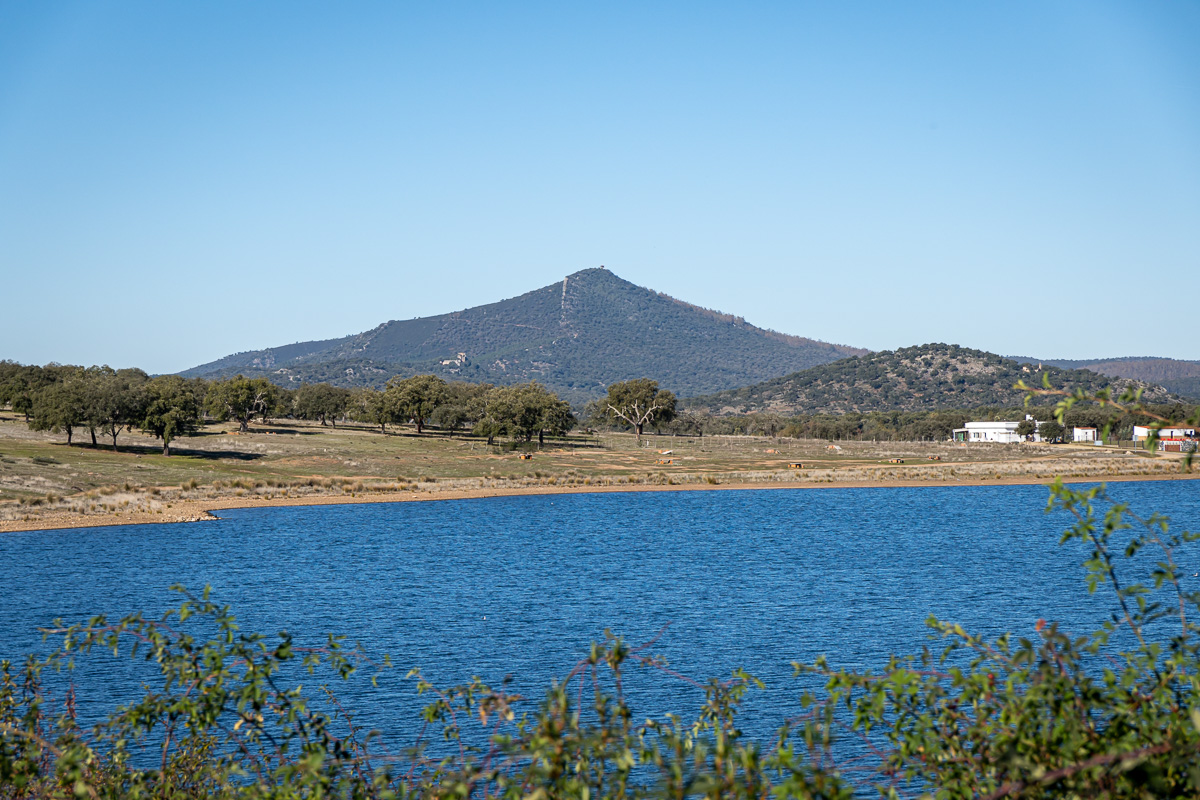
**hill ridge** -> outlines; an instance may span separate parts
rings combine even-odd
[[[1012,388],[1020,379],[1031,385],[1039,385],[1045,372],[1054,386],[1078,388],[1092,391],[1111,386],[1119,390],[1130,384],[1144,389],[1147,402],[1169,402],[1176,399],[1167,389],[1140,381],[1110,377],[1088,370],[1048,366],[1041,370],[992,353],[943,343],[933,343],[851,357],[733,390],[685,399],[684,406],[690,410],[720,415],[762,412],[783,414],[905,411],[1021,405],[1025,393]]]
[[[184,371],[185,376],[223,377],[237,373],[264,376],[285,385],[306,381],[327,381],[341,385],[380,385],[391,376],[429,372],[448,378],[481,382],[508,383],[538,380],[578,406],[601,395],[610,382],[649,375],[680,394],[698,394],[726,389],[868,351],[760,328],[737,316],[704,308],[634,284],[601,267],[576,271],[549,285],[507,299],[433,316],[385,322],[367,331],[343,337],[234,354]]]
[[[1043,360],[1016,356],[1009,357],[1021,363],[1045,363],[1064,368],[1077,369],[1082,368],[1113,377],[1128,378],[1158,384],[1179,395],[1191,398],[1200,398],[1200,361],[1177,359],[1153,356],[1132,356],[1082,360],[1048,359]]]

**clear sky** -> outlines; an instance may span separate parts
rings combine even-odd
[[[1200,360],[1195,310],[1200,272],[1200,2],[1075,2],[490,3],[104,2],[0,4],[0,358],[180,370],[231,352],[360,332],[384,321],[436,314],[513,296],[602,263],[627,280],[785,332],[879,350],[940,340],[1007,354],[1070,358],[1152,354]]]

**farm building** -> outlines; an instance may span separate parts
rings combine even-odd
[[[1157,449],[1161,451],[1174,452],[1194,452],[1197,448],[1198,440],[1195,427],[1163,427],[1158,432]],[[1147,441],[1151,436],[1153,428],[1149,426],[1134,426],[1132,438],[1136,441]]]
[[[1014,421],[975,421],[967,422],[964,428],[954,429],[953,434],[953,440],[957,442],[981,442],[1018,443],[1030,439],[1035,442],[1042,442],[1041,436],[1037,431],[1043,423],[1036,420],[1030,415],[1026,415],[1026,421],[1034,423],[1035,431],[1031,437],[1026,437],[1016,432],[1021,423]]]
[[[1096,442],[1098,435],[1098,429],[1094,427],[1073,427],[1073,442]]]
[[[1016,443],[1024,440],[1016,431],[1019,422],[996,421],[981,421],[979,422],[967,422],[964,427],[953,431],[954,440],[960,442],[985,442]]]
[[[1191,427],[1164,427],[1157,432],[1160,439],[1196,439],[1196,429]],[[1153,429],[1149,426],[1145,426],[1135,425],[1133,431],[1133,439],[1136,441],[1143,441],[1149,439]]]

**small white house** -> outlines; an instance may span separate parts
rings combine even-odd
[[[1094,427],[1077,427],[1073,428],[1073,442],[1092,443],[1096,442],[1098,433],[1098,429]]]

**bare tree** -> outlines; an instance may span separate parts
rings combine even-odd
[[[609,385],[605,404],[607,411],[613,418],[622,420],[633,427],[639,443],[645,425],[656,421],[667,422],[674,418],[676,411],[676,397],[672,392],[659,389],[656,381],[644,378]]]

